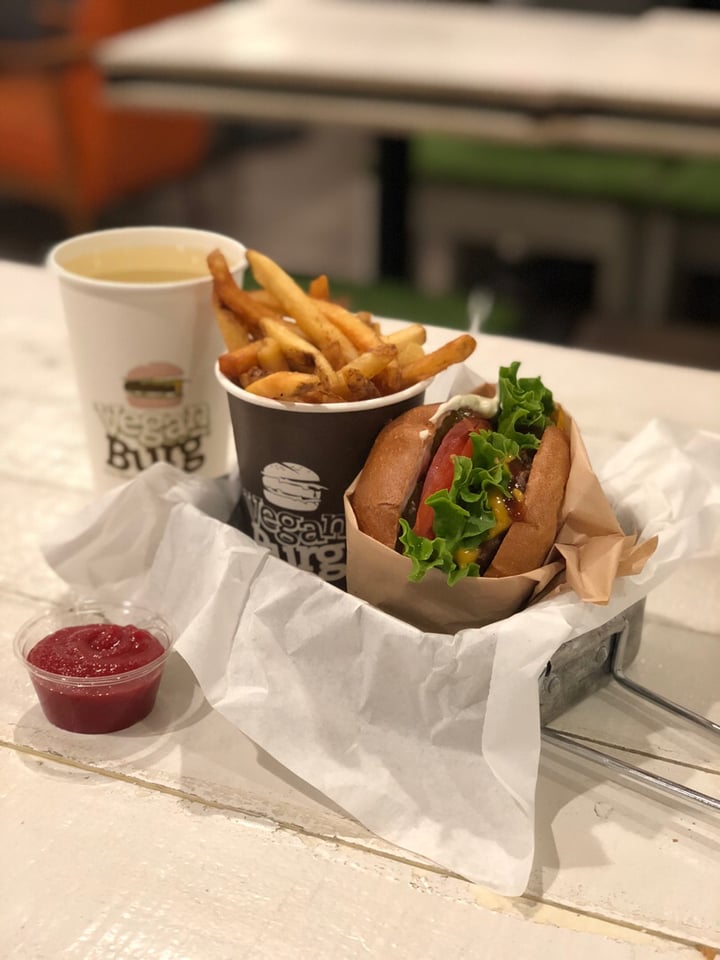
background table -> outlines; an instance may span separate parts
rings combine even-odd
[[[2,846],[0,952],[8,960],[62,956],[101,958],[350,958],[369,956],[408,958],[554,956],[617,960],[713,957],[720,948],[720,818],[705,811],[607,779],[597,768],[544,747],[538,789],[536,858],[526,896],[509,901],[378,840],[267,756],[207,706],[186,664],[172,656],[156,710],[145,722],[111,736],[78,736],[52,728],[43,718],[23,668],[12,659],[11,640],[19,624],[66,590],[41,559],[39,539],[91,500],[81,421],[58,299],[50,278],[40,269],[0,262],[0,425],[0,611],[0,842]],[[715,431],[720,430],[720,377],[715,374],[482,336],[475,361],[483,371],[514,358],[543,373],[577,418],[597,464],[656,414]],[[652,595],[635,675],[718,719],[720,597],[698,593],[693,563],[665,588]],[[609,686],[567,713],[556,726],[653,770],[720,796],[719,754],[713,741]],[[433,342],[448,335],[435,329]]]
[[[379,171],[382,187],[379,220],[380,273],[404,277],[410,261],[407,233],[407,136],[416,133],[447,133],[530,145],[556,144],[678,154],[720,155],[720,18],[711,13],[661,9],[638,17],[435,2],[420,3],[316,0],[241,0],[173,19],[110,40],[99,50],[99,60],[108,78],[110,99],[126,105],[195,111],[228,118],[359,127],[380,135]]]

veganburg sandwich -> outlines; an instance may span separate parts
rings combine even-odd
[[[570,466],[570,452],[564,413],[539,378],[517,378],[518,361],[500,369],[497,386],[453,398],[446,403],[415,407],[391,422],[379,433],[352,494],[352,505],[360,531],[411,558],[410,580],[420,581],[432,567],[444,572],[450,585],[467,576],[505,577],[525,573],[542,565],[555,540]]]

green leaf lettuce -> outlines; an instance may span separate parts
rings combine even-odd
[[[498,492],[508,498],[511,475],[508,463],[518,457],[521,449],[537,449],[543,432],[551,422],[555,406],[552,395],[538,377],[518,379],[517,374],[520,365],[517,361],[499,369],[498,386],[500,407],[496,431],[483,431],[472,434],[472,457],[454,456],[454,475],[450,490],[440,490],[428,497],[427,502],[434,510],[434,539],[417,536],[404,518],[400,520],[401,531],[400,538],[404,553],[412,562],[409,580],[420,581],[430,569],[436,568],[444,572],[450,585],[467,576],[480,576],[480,568],[475,561],[457,563],[459,558],[472,556],[472,551],[489,538],[496,524],[496,518],[491,506],[490,496]]]

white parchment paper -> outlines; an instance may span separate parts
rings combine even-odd
[[[720,437],[657,421],[650,424],[606,465],[600,478],[621,519],[637,526],[643,540],[658,534],[658,547],[640,575],[619,580],[608,606],[581,603],[570,593],[541,603],[502,622],[452,635],[424,633],[278,560],[225,523],[238,492],[232,480],[193,480],[166,465],[156,465],[126,486],[108,494],[59,530],[45,548],[46,560],[79,595],[120,594],[152,606],[173,622],[179,634],[177,645],[211,705],[283,765],[327,795],[376,834],[469,879],[508,895],[520,895],[527,885],[534,848],[534,801],[540,745],[537,677],[560,644],[610,620],[692,559],[707,576],[708,589],[716,589],[720,556]]]

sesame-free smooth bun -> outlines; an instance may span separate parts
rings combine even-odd
[[[449,585],[466,576],[508,577],[532,571],[544,563],[557,535],[559,518],[570,468],[570,444],[564,428],[567,419],[539,378],[517,378],[518,362],[499,369],[497,396],[480,399],[476,393],[453,398],[446,404],[417,407],[388,424],[378,436],[355,487],[352,503],[359,530],[391,549],[397,549],[413,561],[409,579],[420,580],[432,568],[446,573]]]

